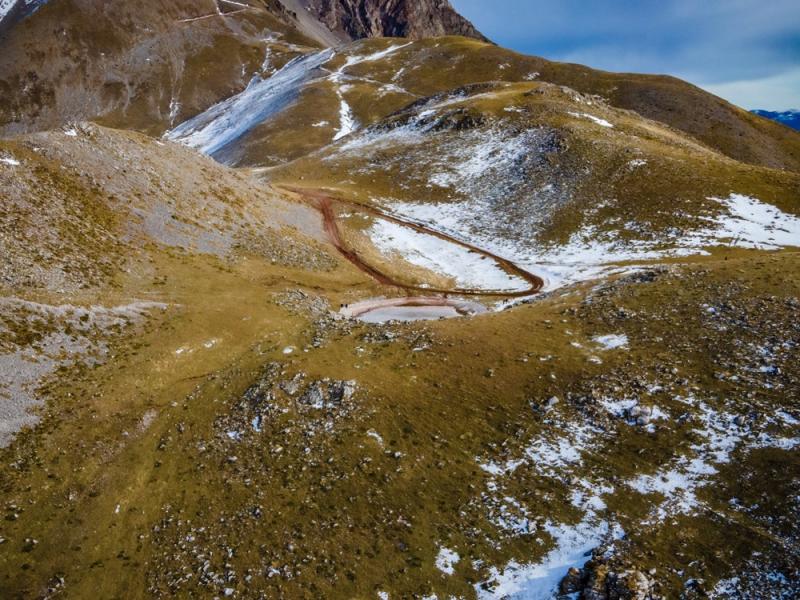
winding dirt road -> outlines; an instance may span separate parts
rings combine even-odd
[[[545,283],[542,278],[523,269],[512,262],[483,249],[457,239],[434,229],[386,213],[376,208],[353,201],[332,197],[328,191],[291,187],[283,187],[286,191],[296,194],[311,202],[322,214],[324,227],[332,243],[342,255],[358,268],[382,284],[397,287],[409,291],[428,294],[451,294],[468,296],[521,297],[532,295],[540,292]],[[341,236],[334,209],[334,203],[342,204],[412,229],[423,234],[430,235],[490,258],[509,274],[522,278],[531,285],[528,289],[517,291],[488,290],[464,288],[440,289],[416,286],[402,282],[387,274],[362,259],[356,251],[348,247]]]

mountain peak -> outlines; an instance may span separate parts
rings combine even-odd
[[[458,13],[447,0],[282,0],[285,6],[300,5],[313,14],[331,30],[353,39],[376,37],[406,37],[415,39],[445,35],[459,35],[486,40],[473,24]]]
[[[298,28],[309,37],[328,46],[357,39],[379,37],[406,37],[415,39],[445,35],[458,35],[488,41],[475,27],[472,23],[458,13],[447,0],[277,0],[271,4],[280,9],[285,9],[297,22]],[[0,0],[0,32],[11,28],[14,24],[40,7],[48,0]],[[228,2],[221,0],[225,5],[253,7],[248,3]]]

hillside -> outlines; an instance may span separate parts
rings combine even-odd
[[[334,5],[284,0],[253,0],[248,3],[220,1],[155,3],[100,2],[96,0],[56,0],[46,3],[36,15],[15,25],[0,37],[0,93],[5,100],[0,107],[0,132],[19,133],[58,127],[72,121],[95,119],[105,124],[157,134],[247,86],[254,77],[270,75],[293,58],[316,47],[336,45],[361,37],[389,35],[421,36],[434,34],[455,33],[481,36],[446,4],[406,6],[405,2],[370,2],[367,8],[344,3]],[[347,15],[363,14],[366,9],[374,19],[355,25]],[[319,20],[343,22],[330,30]],[[15,11],[26,11],[21,1]]]
[[[443,2],[113,2],[51,0],[0,39],[0,183],[0,443],[0,595],[4,598],[438,598],[560,600],[793,598],[800,580],[800,322],[800,135],[672,78],[608,73],[521,55],[485,42]]]
[[[105,3],[99,18],[88,21],[80,16],[92,7],[72,5],[90,0],[64,0],[46,5],[34,18],[22,22],[0,45],[0,91],[10,101],[0,108],[0,132],[13,133],[60,126],[74,120],[94,119],[109,126],[135,129],[156,135],[203,111],[219,101],[245,89],[257,77],[270,76],[292,59],[327,44],[300,32],[315,33],[311,27],[301,27],[283,6],[267,5],[230,12],[231,16],[201,15],[194,4],[173,4],[168,12],[148,5],[132,10],[126,3]],[[482,82],[535,80],[567,86],[581,93],[601,97],[612,106],[633,111],[681,131],[732,158],[751,164],[800,171],[800,136],[773,122],[757,117],[678,79],[663,77],[608,73],[521,55],[474,40],[449,38],[435,45],[425,40],[411,45],[395,58],[415,64],[413,73],[392,61],[360,64],[362,89],[378,89],[377,102],[365,103],[358,121],[366,125],[403,107],[409,101],[460,86]],[[31,40],[58,39],[51,49]],[[214,56],[214,73],[205,73],[205,61]],[[307,138],[312,143],[321,133],[310,131]],[[326,103],[313,105],[324,116]],[[68,41],[69,52],[63,52],[65,33]],[[274,138],[268,124],[263,134]]]

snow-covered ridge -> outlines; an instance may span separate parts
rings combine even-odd
[[[10,13],[13,7],[14,8],[18,2],[18,0],[0,0],[0,22]]]
[[[330,60],[334,54],[334,50],[328,49],[317,53],[301,56],[291,61],[265,81],[256,75],[244,91],[213,106],[203,113],[185,122],[165,134],[166,138],[197,149],[205,154],[213,155],[217,152],[281,110],[294,99],[304,85],[314,77],[314,71]]]
[[[722,246],[767,250],[800,245],[800,218],[754,198],[739,194],[732,194],[727,198],[711,198],[719,207],[718,213],[705,219],[706,225],[700,229],[675,237],[654,241],[622,241],[612,232],[600,232],[590,226],[575,232],[566,244],[537,249],[528,238],[511,239],[492,234],[484,222],[493,215],[490,205],[478,198],[463,201],[438,204],[428,203],[389,202],[385,206],[391,213],[422,224],[435,224],[438,229],[457,239],[488,250],[542,276],[547,281],[547,289],[553,289],[569,283],[592,279],[626,261],[647,261],[670,257],[704,254],[707,247]]]
[[[792,109],[779,112],[774,111],[758,110],[751,111],[755,114],[783,124],[795,129],[800,130],[800,110],[796,109]]]
[[[334,49],[327,49],[320,52],[297,57],[267,79],[255,75],[244,91],[216,104],[204,112],[170,130],[164,137],[197,149],[202,153],[213,156],[255,127],[277,114],[295,99],[305,85],[326,77],[324,70],[320,69],[336,55]],[[407,44],[392,46],[372,54],[348,56],[340,68],[327,76],[336,87],[336,92],[340,102],[340,125],[335,135],[335,140],[344,137],[357,129],[358,124],[352,110],[344,98],[346,69],[361,63],[379,60],[407,46]]]
[[[0,24],[4,24],[5,18],[11,19],[16,14],[23,16],[31,14],[37,10],[41,6],[45,4],[48,0],[0,0]]]

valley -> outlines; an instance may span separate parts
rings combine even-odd
[[[0,37],[0,484],[0,595],[4,598],[424,598],[517,599],[794,598],[800,578],[800,135],[672,78],[609,73],[522,55],[491,44],[447,3],[347,2],[140,3],[51,0]]]

